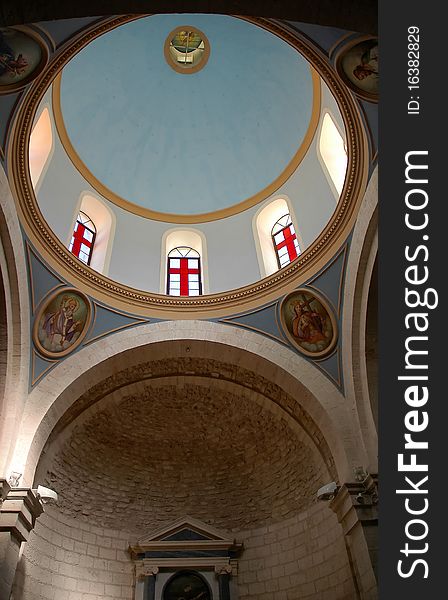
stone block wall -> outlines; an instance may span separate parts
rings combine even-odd
[[[237,580],[238,600],[352,600],[356,597],[341,528],[326,503],[320,503],[283,522],[235,534],[239,542],[243,541],[245,549],[240,559]],[[37,522],[28,542],[24,544],[13,588],[13,600],[131,600],[134,594],[133,567],[127,551],[130,534],[102,528],[66,516],[53,509],[47,509]]]
[[[276,524],[246,532],[243,538],[245,550],[239,562],[238,584],[239,600],[353,600],[356,596],[341,527],[326,503],[318,503],[295,517]]]
[[[13,591],[13,600],[127,600],[133,598],[133,566],[127,551],[129,534],[94,526],[82,521],[69,518],[54,509],[47,508],[38,520],[28,542],[22,545],[22,553],[17,570]]]

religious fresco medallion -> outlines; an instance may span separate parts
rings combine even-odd
[[[342,49],[336,58],[335,66],[338,73],[346,85],[356,93],[362,99],[374,102],[378,102],[379,67],[378,42],[378,38],[363,39],[350,42]]]
[[[197,574],[193,572],[180,572],[172,577],[167,584],[164,590],[163,596],[163,600],[211,600],[210,590],[204,580]]]
[[[41,72],[47,61],[48,55],[47,49],[41,40],[34,34],[29,34],[19,29],[9,28],[0,28],[0,93],[10,93],[25,86]]]
[[[297,349],[308,357],[319,358],[330,353],[336,344],[338,335],[336,318],[333,311],[321,295],[313,290],[306,288],[299,288],[286,296],[281,303],[280,310],[281,323],[288,338]]]
[[[89,298],[75,288],[64,288],[56,291],[42,302],[36,314],[33,331],[33,342],[40,353],[47,357],[58,358],[66,355],[73,351],[82,341],[89,327],[91,314],[91,306]]]

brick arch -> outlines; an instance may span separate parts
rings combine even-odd
[[[59,2],[59,0],[44,0],[38,3],[31,3],[27,0],[3,0],[0,6],[0,25],[10,25],[37,22],[56,19],[64,19],[89,16],[98,16],[135,13],[186,13],[191,12],[270,17],[334,27],[373,34],[377,33],[377,2],[373,0],[342,0],[338,2],[330,3],[325,0],[315,0],[311,2],[297,2],[293,0],[286,2],[273,2],[269,0],[208,0],[173,0],[168,4],[162,0],[154,0],[150,3],[146,0],[110,0],[106,3],[102,0],[77,0],[77,2]]]
[[[39,383],[29,396],[26,411],[17,440],[15,454],[9,468],[25,473],[23,484],[32,485],[37,463],[44,447],[60,419],[69,418],[77,401],[82,402],[89,390],[108,391],[122,385],[124,381],[111,382],[110,377],[129,379],[129,373],[125,370],[130,369],[140,377],[150,376],[151,368],[156,368],[157,361],[178,361],[171,375],[179,372],[181,362],[195,357],[228,365],[226,378],[252,385],[257,381],[261,381],[259,392],[267,397],[275,391],[281,398],[286,411],[301,410],[300,420],[304,420],[307,413],[315,428],[311,433],[318,445],[325,442],[330,450],[338,477],[341,481],[352,476],[353,466],[365,464],[365,453],[359,433],[343,397],[324,375],[308,362],[289,349],[259,334],[217,323],[200,321],[177,321],[144,325],[117,333],[88,346],[63,361]],[[209,361],[207,370],[213,374],[213,366]]]

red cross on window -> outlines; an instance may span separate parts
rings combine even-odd
[[[282,268],[294,260],[300,254],[300,249],[294,227],[289,214],[282,216],[275,224],[272,230],[272,236],[274,245],[276,252],[279,268]]]
[[[170,252],[168,256],[168,267],[167,292],[169,295],[184,296],[194,296],[202,294],[200,259],[199,253],[188,247],[177,247]]]
[[[86,264],[90,264],[96,233],[96,229],[95,226],[89,217],[84,213],[80,212],[77,219],[69,247],[69,250],[76,256]]]

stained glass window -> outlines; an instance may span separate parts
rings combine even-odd
[[[198,252],[190,247],[177,247],[169,252],[168,259],[167,294],[175,296],[197,296],[202,294],[201,267],[200,262],[200,256]]]
[[[88,215],[83,212],[79,212],[69,246],[69,250],[82,261],[89,266],[92,255],[96,233],[96,229],[94,224]]]
[[[290,215],[286,214],[279,219],[273,226],[271,233],[276,254],[279,268],[281,268],[287,265],[295,259],[300,253],[300,249],[294,227]]]
[[[207,62],[210,51],[210,46],[205,34],[193,27],[186,27],[176,29],[170,33],[165,42],[164,50],[166,59],[170,65],[175,71],[183,73],[194,73],[204,67]]]
[[[193,51],[199,49],[203,50],[204,46],[204,42],[196,31],[179,30],[172,40],[172,46],[178,51],[177,62],[184,63],[193,62]]]

